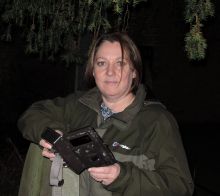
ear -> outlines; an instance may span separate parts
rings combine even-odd
[[[132,74],[132,78],[136,78],[136,71],[134,70]]]

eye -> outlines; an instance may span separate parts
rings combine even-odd
[[[96,64],[101,67],[102,66],[104,66],[106,64],[105,61],[97,61]]]
[[[119,65],[121,67],[126,65],[126,62],[121,60],[119,60],[118,62],[117,60],[117,65]]]

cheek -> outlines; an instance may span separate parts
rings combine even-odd
[[[136,76],[135,72],[130,72],[128,73],[127,74],[127,78],[126,76],[127,80],[132,81]]]
[[[99,77],[100,73],[95,69],[93,71],[93,76],[96,80],[97,77]]]
[[[96,70],[96,72],[94,69],[93,76],[96,84],[102,83],[100,82],[104,80],[103,74],[99,71]]]
[[[123,77],[122,75],[121,82],[123,85],[123,86],[127,86],[127,87],[132,85],[133,79],[134,78],[132,73],[127,73],[126,75],[125,73]]]

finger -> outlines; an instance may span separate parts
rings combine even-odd
[[[48,158],[51,159],[55,157],[55,154],[47,149],[48,148],[44,148],[42,152],[42,154],[43,156]]]
[[[91,177],[96,181],[102,183],[100,184],[107,185],[109,184],[113,181],[111,179],[107,179],[103,178],[105,179],[101,178]]]
[[[96,181],[102,183],[104,181],[108,181],[108,179],[97,177],[91,175],[92,178]]]
[[[45,139],[41,139],[39,143],[40,145],[41,146],[45,148],[50,149],[52,148],[52,145],[44,140]]]
[[[55,157],[53,157],[48,159],[50,159],[50,161],[53,161]]]
[[[112,175],[110,174],[96,173],[90,173],[90,176],[94,179],[99,182],[102,181],[106,180],[109,181],[109,179],[112,179]]]
[[[61,135],[63,135],[63,132],[59,130],[54,130]]]
[[[120,172],[120,168],[119,164],[115,163],[117,164],[114,164],[110,166],[101,167],[97,167],[89,168],[88,170],[91,176],[97,181],[102,181],[102,184],[107,185],[113,182],[118,176]]]
[[[89,168],[88,171],[91,173],[98,173],[102,174],[107,173],[105,174],[109,173],[109,168],[107,167],[91,167],[93,168]]]

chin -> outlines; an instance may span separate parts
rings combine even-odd
[[[101,93],[104,95],[109,96],[113,96],[118,94],[119,92],[120,94],[120,89],[118,88],[118,84],[117,86],[113,85],[109,86],[110,85],[104,85],[97,87],[99,88]]]
[[[102,91],[102,94],[107,97],[112,97],[117,96],[118,93],[114,91],[110,91],[109,89],[109,91],[105,90],[106,91]]]

